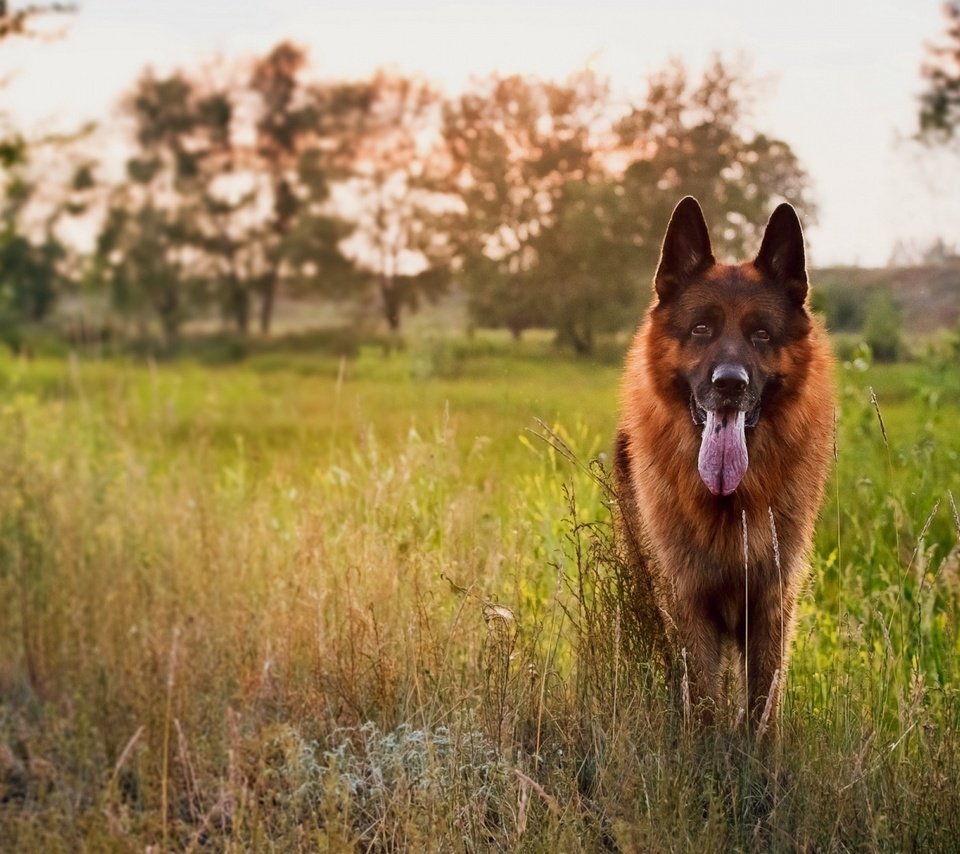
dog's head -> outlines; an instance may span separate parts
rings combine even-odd
[[[717,263],[712,253],[708,231],[699,203],[690,196],[678,203],[667,229],[655,281],[656,301],[652,314],[662,333],[676,342],[671,381],[677,393],[687,396],[694,424],[704,427],[698,465],[705,484],[716,495],[728,495],[736,489],[747,469],[746,429],[756,426],[794,364],[790,348],[809,334],[810,320],[804,306],[808,288],[802,230],[795,210],[788,204],[780,204],[770,218],[756,259],[735,265]]]

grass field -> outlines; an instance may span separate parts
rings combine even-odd
[[[0,362],[0,849],[7,850],[666,850],[955,850],[960,843],[960,565],[954,496],[960,498],[960,368],[950,362],[841,367],[837,465],[820,521],[777,750],[753,749],[735,735],[692,733],[668,702],[657,673],[637,656],[638,633],[618,595],[623,580],[609,547],[609,510],[595,477],[613,440],[618,365],[568,361],[537,341],[518,349],[494,339],[464,342],[436,339],[391,355],[367,349],[355,360],[272,353],[224,367],[86,360]],[[539,418],[576,452],[585,467],[572,464],[541,438]],[[875,390],[887,438],[869,394]]]

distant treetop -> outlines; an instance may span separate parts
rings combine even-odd
[[[944,4],[944,13],[947,19],[946,27],[941,39],[935,44],[927,45],[927,55],[921,70],[922,75],[926,82],[926,88],[920,96],[919,125],[919,138],[929,142],[950,143],[955,141],[960,123],[960,0],[951,0]]]

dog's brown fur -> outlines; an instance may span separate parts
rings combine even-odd
[[[686,667],[693,699],[708,722],[724,698],[724,662],[733,659],[746,691],[746,709],[755,728],[769,703],[770,726],[775,726],[780,691],[785,675],[797,599],[808,572],[808,554],[832,454],[834,422],[833,363],[825,333],[806,307],[807,284],[802,235],[793,209],[783,204],[770,219],[757,259],[732,266],[714,262],[699,205],[689,197],[678,204],[667,232],[655,283],[656,297],[629,351],[621,388],[621,413],[615,467],[620,509],[619,530],[634,572],[645,573],[667,635],[675,671]],[[744,364],[752,384],[759,383],[760,420],[745,432],[750,464],[741,482],[730,496],[714,496],[698,473],[698,455],[703,427],[696,425],[693,393],[711,381],[703,376],[723,360]],[[744,519],[747,545],[745,566]]]

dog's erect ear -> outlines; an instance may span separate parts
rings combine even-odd
[[[771,216],[766,227],[759,252],[754,262],[755,267],[763,274],[785,288],[792,299],[798,304],[802,304],[807,296],[808,284],[805,260],[804,240],[800,221],[793,207],[787,203],[782,203],[775,210]]]
[[[686,196],[678,203],[672,214],[663,242],[659,266],[654,281],[656,293],[661,301],[667,300],[681,291],[693,276],[714,264],[708,231],[700,205],[692,196]]]

